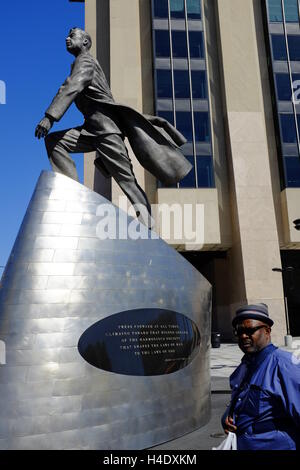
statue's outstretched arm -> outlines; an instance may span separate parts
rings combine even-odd
[[[51,116],[54,121],[59,121],[82,90],[90,84],[93,78],[94,70],[94,65],[88,56],[79,56],[74,63],[71,74],[60,88],[46,112],[46,115]]]
[[[93,78],[94,70],[93,62],[86,56],[79,56],[74,63],[71,74],[60,88],[46,112],[44,117],[37,126],[35,132],[35,136],[40,139],[46,137],[54,122],[60,120],[77,96],[84,88],[90,84]]]

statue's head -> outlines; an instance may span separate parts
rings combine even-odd
[[[66,40],[67,51],[76,56],[85,50],[89,51],[92,45],[92,41],[90,35],[85,31],[79,28],[75,27],[70,30],[70,31]]]

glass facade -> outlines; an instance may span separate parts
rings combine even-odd
[[[282,5],[284,8],[285,21],[293,23],[299,22],[299,11],[298,0],[282,0],[268,0],[268,5],[269,19],[270,23],[283,22],[283,12]]]
[[[270,49],[270,59],[271,70],[274,80],[274,87],[276,99],[274,103],[277,120],[277,140],[279,152],[279,166],[281,174],[281,183],[282,189],[289,187],[300,187],[300,141],[299,137],[300,123],[300,29],[299,21],[300,0],[265,0],[267,27]]]
[[[193,166],[193,170],[177,186],[183,188],[215,187],[214,176],[211,136],[207,72],[205,52],[205,39],[202,21],[202,9],[201,0],[152,0],[154,68],[155,74],[155,102],[156,114],[166,119],[176,127],[186,138],[188,142],[182,147],[182,151]]]

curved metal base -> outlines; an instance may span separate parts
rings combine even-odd
[[[210,417],[210,385],[209,362],[211,287],[203,276],[162,240],[98,240],[95,229],[100,218],[96,216],[97,206],[110,203],[101,196],[65,176],[44,171],[40,177],[3,276],[0,292],[0,339],[6,343],[6,365],[0,365],[0,449],[143,449],[183,435],[205,424]],[[128,309],[158,308],[179,312],[194,321],[201,335],[200,351],[189,365],[169,375],[144,376],[121,375],[101,370],[87,363],[79,353],[77,346],[82,333],[93,324],[113,314]]]

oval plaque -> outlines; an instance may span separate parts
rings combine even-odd
[[[160,309],[135,309],[137,310],[124,311],[107,317],[88,328],[82,335],[78,344],[79,353],[90,364],[100,369],[120,374],[142,376],[160,375],[173,373],[187,366],[194,358],[199,351],[200,345],[200,333],[195,323],[184,315],[177,312]]]

